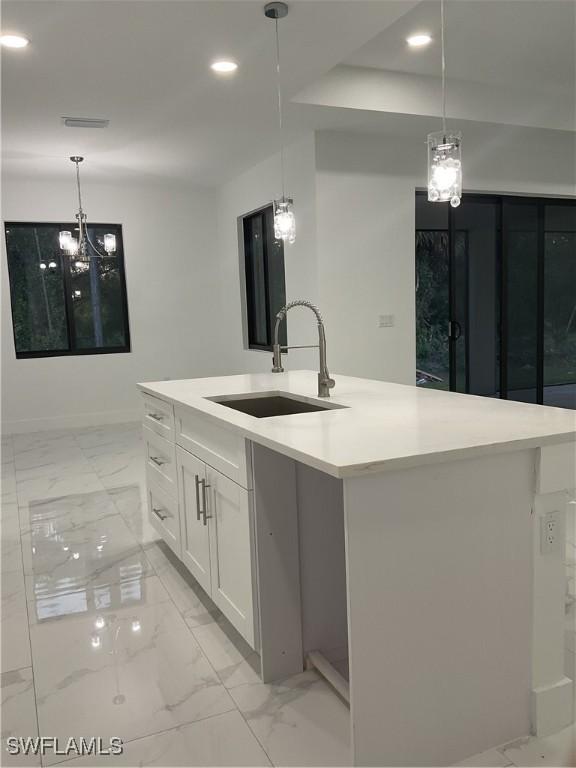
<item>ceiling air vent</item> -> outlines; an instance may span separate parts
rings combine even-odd
[[[106,119],[79,117],[62,117],[62,121],[65,126],[73,128],[104,128],[108,127],[110,121]]]

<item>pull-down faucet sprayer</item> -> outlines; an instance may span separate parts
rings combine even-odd
[[[331,388],[335,387],[335,381],[331,378],[327,367],[326,356],[326,340],[324,327],[321,315],[316,306],[310,302],[305,300],[295,300],[285,305],[277,314],[274,334],[273,357],[273,365],[272,372],[279,373],[284,371],[282,365],[281,354],[283,350],[298,348],[319,348],[318,397],[329,397]],[[315,314],[317,322],[319,341],[318,345],[307,345],[281,346],[279,343],[279,330],[280,324],[286,316],[288,310],[297,306],[307,307]]]

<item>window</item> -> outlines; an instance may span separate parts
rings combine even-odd
[[[88,235],[98,252],[89,247],[90,263],[83,263],[61,250],[59,242],[59,231],[75,231],[77,224],[51,223],[10,223],[5,225],[15,349],[17,358],[124,352],[130,352],[130,342],[121,225],[88,223]],[[103,249],[103,237],[109,233],[116,236],[116,251],[109,255]]]
[[[271,205],[243,217],[244,262],[245,272],[247,335],[249,349],[272,350],[275,320],[276,313],[286,304],[283,242],[275,239],[273,232],[273,207]],[[287,337],[286,322],[283,322],[280,329],[280,343],[285,346]]]

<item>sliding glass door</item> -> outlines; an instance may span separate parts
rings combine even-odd
[[[543,226],[543,292],[542,305],[543,343],[543,400],[545,404],[576,409],[576,205],[556,201],[544,205]]]
[[[425,193],[416,193],[416,236],[417,378],[419,385],[479,395],[576,408],[576,202],[489,195],[464,195],[461,206],[457,208],[427,202]]]

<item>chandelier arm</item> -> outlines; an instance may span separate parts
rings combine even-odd
[[[92,241],[88,233],[88,228],[86,225],[85,232],[86,238],[89,244],[95,253],[99,256],[103,258],[107,258],[107,255],[99,251]]]

